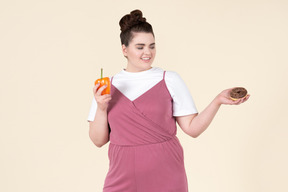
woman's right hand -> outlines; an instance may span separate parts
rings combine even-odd
[[[99,88],[99,89],[97,88],[101,85],[99,83],[94,86],[93,91],[94,96],[97,103],[97,107],[101,110],[106,111],[108,107],[109,102],[111,99],[112,98],[110,94],[107,94],[101,95],[102,91],[108,86],[106,85],[105,85]]]

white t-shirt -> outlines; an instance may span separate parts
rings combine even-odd
[[[128,72],[124,70],[124,69],[113,77],[112,84],[129,99],[132,101],[140,96],[162,80],[164,71],[163,69],[157,67],[153,67],[150,69],[145,71],[139,72]],[[165,82],[167,86],[169,92],[173,100],[173,116],[183,116],[198,113],[192,97],[187,87],[184,82],[181,78],[176,72],[170,71],[166,71],[165,76]],[[97,108],[97,103],[93,95],[92,103],[88,117],[88,121],[94,121],[95,116]]]

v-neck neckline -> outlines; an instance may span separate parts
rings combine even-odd
[[[112,84],[110,85],[113,86],[115,90],[119,92],[125,99],[132,103],[133,103],[140,99],[147,94],[157,86],[164,81],[164,77],[163,79],[159,81],[159,82],[154,85],[149,89],[135,99],[133,100],[131,100],[126,96],[117,88]]]

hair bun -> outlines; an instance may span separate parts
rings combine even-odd
[[[129,13],[131,14],[128,14],[122,17],[119,23],[120,27],[122,32],[127,30],[140,23],[146,22],[146,18],[144,18],[142,12],[139,10],[134,10]]]

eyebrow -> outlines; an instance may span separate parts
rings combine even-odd
[[[138,43],[140,44],[136,44],[137,47],[137,45],[140,46],[145,46],[145,44],[144,44]],[[150,46],[153,45],[155,45],[155,43],[151,43],[153,44],[150,44]]]

